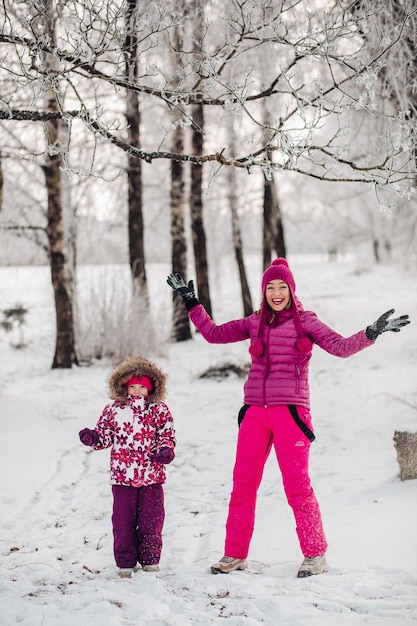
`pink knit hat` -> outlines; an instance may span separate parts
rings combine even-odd
[[[296,288],[294,277],[285,258],[276,258],[265,271],[262,278],[262,290],[263,298],[258,329],[258,339],[250,345],[249,351],[252,356],[261,356],[264,351],[264,345],[259,338],[263,324],[267,322],[268,315],[271,311],[265,299],[265,292],[267,284],[273,280],[282,280],[288,284],[291,294],[291,304],[290,309],[296,328],[298,336],[296,343],[296,348],[300,353],[305,354],[311,351],[312,347],[312,342],[304,333],[301,321],[295,300],[296,298],[295,294]]]
[[[129,379],[126,383],[126,387],[137,384],[146,387],[150,393],[152,391],[153,385],[151,380],[148,376],[144,375],[140,377],[136,375],[135,375]]]
[[[294,295],[296,290],[296,287],[294,278],[287,261],[285,258],[276,258],[271,264],[265,271],[262,278],[262,294],[265,295],[265,291],[267,284],[273,280],[277,279],[282,280],[287,283],[290,288],[291,294]]]

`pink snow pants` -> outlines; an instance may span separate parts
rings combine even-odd
[[[286,497],[293,511],[301,550],[304,556],[316,556],[326,552],[327,544],[323,528],[319,506],[310,483],[308,468],[310,442],[293,419],[286,405],[270,407],[249,406],[239,430],[236,458],[233,474],[233,484],[226,527],[225,555],[242,559],[247,557],[254,528],[255,512],[257,491],[261,482],[264,466],[273,444],[281,473]],[[308,409],[297,406],[298,413],[311,429],[311,418]]]

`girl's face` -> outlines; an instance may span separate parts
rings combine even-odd
[[[128,395],[135,396],[140,396],[144,397],[148,396],[149,392],[147,388],[147,387],[144,386],[139,384],[132,384],[127,387],[127,389]]]
[[[273,311],[281,311],[289,308],[291,304],[291,295],[289,287],[287,283],[279,279],[275,279],[267,283],[265,291],[265,297],[267,303]]]

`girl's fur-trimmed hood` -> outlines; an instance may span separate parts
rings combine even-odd
[[[166,394],[166,384],[167,378],[166,374],[151,361],[141,357],[136,357],[125,360],[115,367],[108,377],[108,386],[110,399],[125,403],[128,397],[126,383],[131,377],[135,375],[139,377],[146,375],[151,379],[153,386],[152,390],[147,397],[148,401],[158,403],[164,401]]]

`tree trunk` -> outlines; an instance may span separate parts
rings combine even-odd
[[[139,294],[147,301],[148,297],[144,245],[144,228],[142,194],[142,174],[141,159],[128,155],[127,173],[128,185],[128,221],[129,243],[129,259],[133,279]],[[138,75],[138,60],[137,56],[138,48],[135,24],[135,16],[138,5],[138,0],[128,0],[126,11],[126,26],[127,32],[124,44],[126,76],[129,81],[136,82]],[[140,113],[139,100],[137,93],[128,89],[126,96],[126,111],[128,142],[135,147],[140,148]]]
[[[229,168],[227,172],[228,176],[228,184],[229,192],[228,196],[231,215],[233,246],[240,280],[242,301],[244,316],[250,315],[253,311],[252,299],[244,263],[242,238],[238,210],[238,198],[236,180],[237,175],[235,168]],[[235,152],[234,139],[235,135],[234,131],[233,118],[230,118],[228,126],[228,136],[231,153],[235,157]]]
[[[75,346],[73,308],[73,296],[69,270],[66,258],[64,242],[63,219],[61,196],[61,158],[59,154],[48,158],[44,167],[47,195],[47,233],[49,248],[51,275],[55,301],[56,319],[56,345],[52,368],[71,368],[77,361]],[[59,135],[59,121],[47,122],[49,144],[52,145]]]
[[[372,242],[372,246],[374,257],[374,259],[376,263],[380,263],[381,261],[379,250],[380,248],[380,243],[378,239],[376,238],[374,238]]]
[[[61,194],[63,210],[64,236],[67,262],[71,278],[71,282],[73,286],[73,295],[77,292],[76,278],[77,274],[77,245],[78,227],[76,211],[72,199],[72,182],[68,175],[61,175]],[[69,127],[61,122],[60,127],[60,142],[67,148],[69,144]],[[65,156],[62,158],[65,160]]]
[[[187,243],[185,233],[185,170],[183,162],[172,160],[170,168],[171,176],[170,201],[171,215],[171,269],[173,273],[178,273],[186,279],[187,269]],[[172,340],[176,342],[185,341],[191,339],[191,333],[190,324],[186,308],[181,297],[173,291],[172,297],[173,305],[172,332]],[[183,62],[182,55],[177,53],[183,49],[183,31],[181,26],[177,26],[173,32],[173,46],[171,57],[175,79],[173,85],[174,89],[178,87],[178,78],[183,70]],[[177,153],[184,153],[184,129],[178,112],[172,138],[172,152]],[[177,0],[176,9],[182,14],[187,14],[186,0]]]
[[[61,141],[60,121],[56,119],[45,123],[48,147],[45,165],[43,167],[45,178],[47,194],[47,233],[52,283],[54,292],[56,316],[56,345],[52,368],[71,368],[73,364],[78,362],[75,347],[73,307],[73,292],[65,245],[65,241],[62,198],[62,169],[63,160],[59,145]],[[55,41],[55,23],[54,8],[52,3],[44,2],[44,10],[42,24],[46,35]],[[50,111],[58,111],[57,96],[51,84],[45,93],[44,101],[46,109]],[[53,72],[55,62],[53,55],[45,54],[44,62]]]
[[[206,246],[206,239],[203,218],[202,183],[203,171],[201,166],[191,165],[191,198],[190,203],[192,236],[196,274],[198,297],[209,315],[213,314],[212,313],[209,289],[208,266]],[[203,132],[204,122],[202,105],[196,105],[192,107],[193,112],[192,114],[194,122],[199,128],[193,128],[192,137],[193,155],[201,155],[203,150]]]
[[[286,249],[284,235],[284,230],[275,181],[272,174],[271,180],[267,180],[264,176],[263,222],[263,268],[265,269],[271,264],[273,251],[275,251],[278,257],[286,257]]]
[[[3,174],[2,155],[2,154],[0,150],[0,211],[2,210],[3,204],[3,187],[4,181]]]
[[[273,232],[274,228],[273,223],[273,211],[271,191],[271,187],[268,180],[264,176],[263,213],[263,231],[262,240],[263,262],[263,268],[264,270],[270,265],[272,260],[273,240]]]
[[[400,469],[400,479],[402,480],[417,479],[417,432],[401,431],[395,431],[394,436],[394,443],[397,453],[397,459]]]
[[[171,161],[171,191],[170,195],[171,207],[171,237],[172,247],[171,264],[173,273],[178,273],[186,279],[187,265],[187,250],[185,234],[184,220],[184,166],[182,162]],[[186,308],[181,298],[174,291],[173,296],[173,340],[178,342],[187,340],[191,338],[191,333],[189,320]],[[183,152],[184,142],[183,138],[184,132],[182,126],[178,125],[175,129],[173,137],[173,151],[179,153]]]
[[[230,189],[229,201],[230,205],[232,222],[232,228],[233,242],[235,257],[237,263],[240,281],[244,316],[249,316],[253,311],[252,300],[244,263],[243,254],[243,249],[240,225],[237,208],[236,182],[235,184],[236,173],[235,169],[230,168],[229,173],[231,180],[229,181]]]
[[[274,213],[274,223],[275,227],[274,232],[274,245],[277,256],[285,258],[287,254],[284,233],[284,228],[282,216],[277,190],[275,178],[272,178],[271,185],[271,194],[273,199]]]
[[[210,297],[206,240],[203,218],[203,202],[202,198],[203,180],[203,170],[202,166],[191,165],[191,197],[190,202],[191,224],[198,297],[209,315],[212,315],[212,310]],[[204,2],[200,0],[194,0],[193,7],[194,20],[193,25],[193,50],[196,60],[203,60],[204,56],[201,52],[204,36]],[[202,104],[197,104],[192,107],[192,116],[194,124],[192,128],[192,154],[200,157],[203,153],[204,113]],[[197,73],[197,83],[199,78]]]
[[[275,179],[273,173],[271,172],[269,181],[264,173],[263,221],[263,266],[264,270],[270,265],[274,250],[278,257],[286,257],[286,249],[282,216],[279,203]],[[262,101],[263,122],[266,129],[274,128],[271,119],[271,115],[268,102]],[[264,141],[270,141],[271,137],[271,131],[265,132]],[[269,161],[273,161],[273,154],[268,150],[266,156]]]

